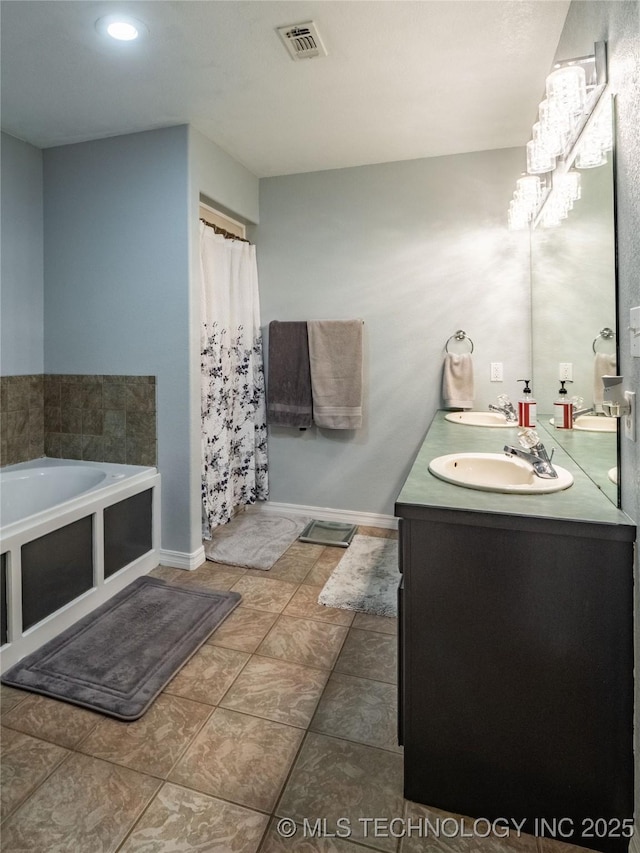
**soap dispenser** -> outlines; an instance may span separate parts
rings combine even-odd
[[[531,380],[523,379],[518,381],[524,382],[524,387],[521,398],[518,402],[518,426],[526,428],[532,428],[536,426],[536,403],[533,397],[530,385]]]
[[[573,429],[573,402],[567,399],[567,390],[565,387],[566,382],[572,380],[560,380],[559,398],[554,402],[554,428],[562,430],[569,430]]]

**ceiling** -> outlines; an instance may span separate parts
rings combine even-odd
[[[291,0],[141,0],[125,2],[74,0],[6,0],[1,7],[2,128],[9,133],[41,148],[184,123],[192,124],[259,177],[525,145],[568,11],[569,0]],[[274,28],[315,20],[329,56],[293,62]],[[131,14],[144,22],[149,32],[140,42],[116,43],[97,32],[95,21],[114,12]]]

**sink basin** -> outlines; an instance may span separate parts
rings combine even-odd
[[[512,427],[518,425],[514,423],[508,423],[504,415],[500,413],[477,411],[466,411],[462,412],[451,412],[445,415],[445,419],[451,422],[472,426],[494,427]]]
[[[434,458],[429,465],[429,469],[436,477],[459,486],[473,489],[514,494],[544,494],[558,491],[571,487],[574,478],[569,471],[558,466],[553,466],[559,475],[557,479],[544,479],[537,476],[530,465],[525,461],[499,453],[453,453]]]
[[[617,466],[608,470],[608,476],[609,480],[615,484],[619,483],[618,482],[618,470]]]
[[[582,415],[577,418],[574,424],[574,429],[581,431],[614,433],[617,430],[616,419],[604,416],[586,415]],[[550,418],[550,424],[554,426],[554,418]]]
[[[582,415],[577,418],[574,424],[574,429],[578,430],[596,432],[616,432],[617,428],[617,419],[604,416]]]

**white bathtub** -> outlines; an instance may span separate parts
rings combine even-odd
[[[160,543],[160,475],[150,467],[44,458],[0,469],[0,554],[6,607],[2,617],[5,627],[1,642],[1,672],[6,669],[101,604],[137,577],[157,566]]]

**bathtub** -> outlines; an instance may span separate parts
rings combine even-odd
[[[0,468],[0,586],[2,592],[0,630],[0,668],[2,672],[55,636],[108,599],[137,577],[157,566],[160,544],[160,474],[152,467],[43,458]]]

